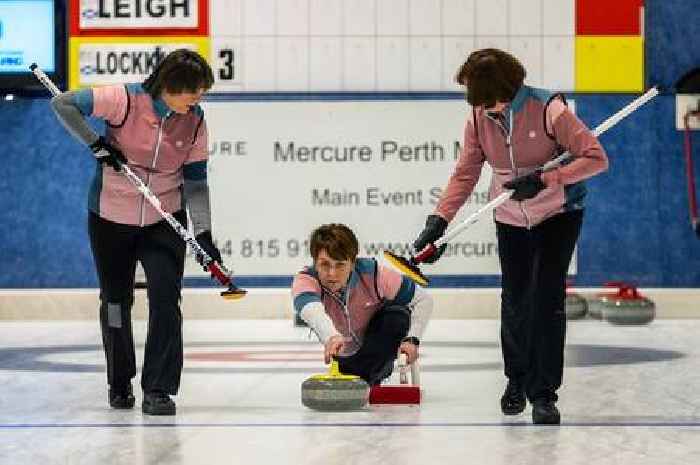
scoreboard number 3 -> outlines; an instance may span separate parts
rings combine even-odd
[[[220,80],[233,80],[235,77],[234,56],[234,52],[231,48],[227,48],[219,50],[219,57],[223,62],[223,66],[219,68],[218,72]]]

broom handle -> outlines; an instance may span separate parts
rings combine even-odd
[[[203,262],[210,272],[212,276],[223,285],[227,286],[231,284],[231,272],[222,264],[215,262],[198,243],[193,235],[188,229],[184,227],[169,213],[163,210],[160,201],[135,173],[131,170],[127,164],[117,161],[126,177],[154,208],[170,225],[185,242],[192,247],[193,251],[203,257]],[[40,82],[55,96],[60,95],[61,91],[41,69],[34,62],[30,67],[30,69]]]
[[[417,359],[413,361],[414,362],[410,365],[411,379],[411,384],[418,386],[420,385],[420,375],[419,360]]]
[[[407,356],[405,353],[400,353],[398,357],[399,379],[399,384],[408,384],[408,378],[407,373],[408,369]]]
[[[512,190],[506,190],[473,213],[439,239],[433,243],[436,249],[447,243],[464,230],[474,224],[482,214],[496,208],[510,198],[512,194]],[[659,91],[655,85],[645,93],[624,107],[599,125],[593,130],[593,134],[598,137],[640,107],[658,95]],[[568,159],[573,157],[568,151],[542,165],[543,171],[547,171],[559,166]]]

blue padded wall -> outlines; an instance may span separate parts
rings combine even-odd
[[[700,40],[698,36],[696,27],[700,24],[700,3],[695,0],[646,0],[646,18],[645,22],[646,48],[647,82],[660,85],[669,90],[681,76],[691,69],[700,66]]]
[[[17,99],[10,102],[0,100],[0,128],[3,143],[1,156],[5,170],[0,180],[0,207],[2,214],[0,225],[0,238],[3,253],[0,268],[0,287],[93,287],[97,284],[86,230],[87,218],[87,190],[95,164],[89,150],[74,141],[57,121],[47,99]]]
[[[682,134],[675,129],[675,97],[661,96],[600,138],[610,158],[609,171],[588,182],[590,192],[589,205],[579,246],[579,274],[576,279],[577,284],[597,285],[609,280],[629,280],[647,286],[693,287],[700,285],[700,239],[695,236],[690,225],[683,153]],[[627,102],[629,96],[577,96],[577,112],[588,123],[593,126]]]

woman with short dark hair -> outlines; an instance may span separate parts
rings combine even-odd
[[[181,49],[172,52],[161,61],[143,84],[112,85],[63,93],[52,100],[54,110],[66,128],[79,140],[89,146],[98,162],[89,195],[88,231],[100,285],[100,319],[107,366],[109,406],[119,409],[131,409],[135,402],[131,382],[136,373],[134,346],[131,323],[131,309],[134,297],[134,275],[137,261],[141,262],[146,275],[149,310],[149,320],[141,382],[144,394],[142,412],[153,415],[175,415],[176,407],[170,396],[178,392],[183,362],[182,319],[180,305],[186,246],[181,238],[120,172],[124,163],[157,195],[164,210],[172,214],[182,225],[187,226],[186,207],[189,212],[197,241],[216,262],[221,263],[221,254],[212,240],[208,184],[207,180],[208,136],[203,113],[198,101],[214,82],[212,70],[204,59],[194,51]],[[106,122],[105,136],[98,136],[85,120],[91,116],[101,118]]]
[[[523,84],[526,72],[522,64],[514,57],[508,53],[497,49],[484,49],[472,53],[460,68],[455,78],[456,82],[466,87],[467,91],[466,100],[473,107],[483,106],[488,108],[492,107],[498,102],[508,102],[512,101]]]
[[[455,80],[466,88],[466,99],[473,106],[465,125],[463,150],[455,169],[433,214],[428,216],[425,228],[413,245],[417,251],[443,236],[447,226],[472,192],[480,176],[483,163],[487,161],[493,170],[489,194],[493,199],[507,189],[513,190],[512,197],[496,209],[495,216],[502,280],[501,325],[501,345],[508,384],[501,399],[501,410],[508,415],[520,414],[526,406],[526,397],[533,404],[533,423],[560,423],[560,414],[555,404],[563,373],[563,356],[566,327],[565,304],[565,282],[569,265],[582,223],[586,190],[582,181],[607,169],[607,157],[596,137],[567,107],[563,97],[522,84],[527,73],[521,63],[509,53],[496,49],[483,49],[472,53],[458,71]],[[539,167],[563,151],[571,152],[574,161],[543,173]],[[444,245],[432,261],[436,260],[444,250]]]
[[[419,357],[419,340],[429,320],[433,305],[431,296],[407,278],[392,270],[380,265],[372,258],[358,257],[358,240],[350,228],[343,224],[333,223],[320,226],[311,233],[310,247],[313,263],[295,275],[292,285],[293,304],[296,313],[315,333],[324,347],[324,360],[328,364],[333,356],[337,358],[341,372],[360,376],[371,385],[379,384],[391,374],[397,353],[405,353],[409,364]]]

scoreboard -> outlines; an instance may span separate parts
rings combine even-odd
[[[554,90],[582,92],[637,92],[644,89],[643,42],[644,9],[642,0],[618,0],[614,3],[600,0],[70,0],[70,88],[107,83],[140,81],[150,73],[156,59],[176,47],[194,48],[209,58],[216,75],[215,92],[450,92],[459,90],[453,81],[454,73],[472,50],[493,46],[509,51],[522,60],[528,72],[527,84]]]

